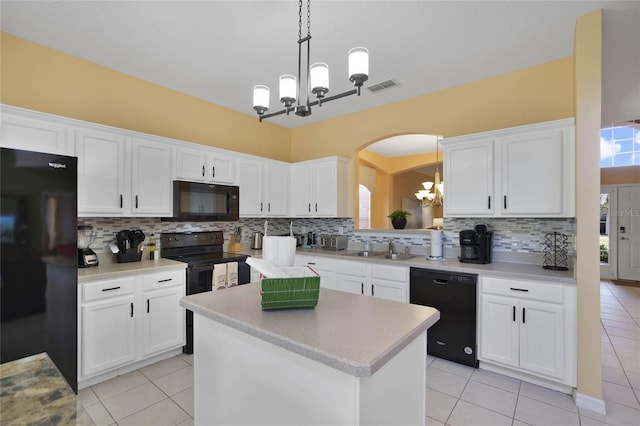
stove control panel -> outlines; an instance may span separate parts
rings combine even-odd
[[[180,233],[162,233],[161,237],[162,247],[167,248],[188,247],[218,245],[223,245],[224,241],[223,231],[204,231],[202,232]]]

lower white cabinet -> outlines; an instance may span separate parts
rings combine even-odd
[[[319,256],[295,255],[294,266],[307,266],[316,272],[317,272],[320,277],[320,284],[321,288],[335,289],[335,266],[336,260],[332,258]]]
[[[335,289],[345,291],[357,294],[361,294],[405,303],[409,302],[408,294],[409,278],[409,271],[408,267],[377,264],[369,264],[365,261],[340,260],[336,260]]]
[[[185,270],[181,269],[154,273],[136,275],[120,278],[88,282],[79,286],[80,314],[78,323],[80,342],[79,372],[81,380],[107,372],[184,345],[185,321],[184,309],[179,306],[179,302],[185,293]]]
[[[575,286],[531,281],[520,281],[483,277],[481,281],[480,310],[480,360],[552,381],[571,386],[576,386],[576,297]]]

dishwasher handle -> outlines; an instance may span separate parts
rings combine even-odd
[[[438,279],[434,278],[433,281],[434,284],[442,285],[446,285],[448,282],[448,280]]]

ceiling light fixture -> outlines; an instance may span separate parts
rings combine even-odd
[[[369,57],[368,50],[363,47],[356,47],[351,49],[348,54],[348,65],[349,79],[356,88],[330,97],[324,97],[329,91],[329,69],[327,64],[319,62],[310,65],[310,42],[311,38],[310,25],[310,0],[307,0],[307,35],[302,38],[302,0],[299,2],[298,43],[298,76],[288,75],[281,76],[279,82],[280,102],[284,105],[284,109],[269,114],[265,114],[269,107],[270,88],[265,85],[256,85],[253,89],[253,108],[257,113],[260,121],[267,118],[294,111],[296,115],[303,117],[311,115],[311,107],[317,105],[321,107],[323,103],[338,99],[355,94],[360,95],[360,89],[364,82],[368,80],[369,68]],[[301,103],[301,92],[303,52],[302,46],[306,42],[306,65],[305,69],[306,91],[306,100]],[[310,92],[316,96],[317,100],[310,102]]]
[[[438,148],[439,138],[437,139],[436,154],[436,170],[434,178],[434,182],[427,181],[422,183],[424,188],[415,193],[416,198],[421,201],[423,207],[441,207],[443,204],[443,183],[441,180],[438,166],[439,162],[438,153]]]

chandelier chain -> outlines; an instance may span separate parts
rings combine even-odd
[[[300,41],[302,38],[301,33],[302,35],[302,0],[299,0],[299,23],[298,21],[299,30],[298,35]]]
[[[307,3],[307,36],[310,36],[310,1],[312,0],[308,0]]]

